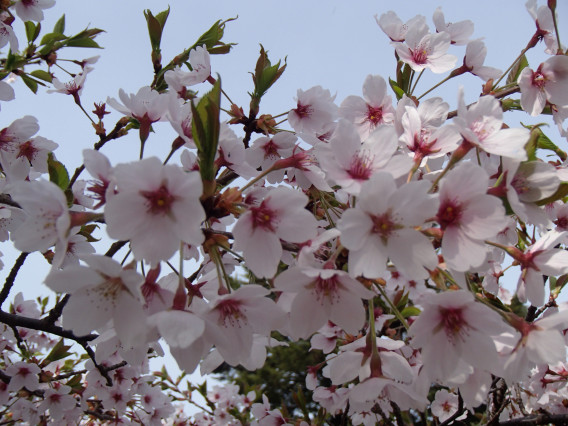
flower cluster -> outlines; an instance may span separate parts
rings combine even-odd
[[[15,14],[25,22],[29,39],[53,0],[18,1],[1,6],[0,47],[10,43],[11,54],[22,67],[14,75],[29,78],[24,70],[39,63],[48,68],[32,75],[52,84],[55,92],[70,96],[92,123],[99,142],[83,152],[83,165],[71,176],[54,154],[59,145],[39,135],[39,121],[30,115],[0,126],[0,234],[8,249],[21,252],[0,293],[0,304],[6,300],[29,253],[40,252],[50,268],[42,282],[59,296],[54,306],[25,301],[17,294],[10,312],[1,311],[0,399],[5,406],[1,420],[32,423],[114,422],[191,424],[322,424],[333,416],[346,415],[354,425],[416,418],[491,423],[538,414],[568,416],[565,332],[568,328],[568,310],[558,299],[568,279],[567,154],[554,141],[565,139],[568,114],[568,58],[558,41],[555,2],[537,8],[535,0],[526,3],[535,21],[535,33],[506,73],[484,65],[487,50],[481,39],[471,39],[475,26],[469,21],[447,24],[441,8],[434,11],[432,29],[422,15],[404,23],[393,11],[376,18],[396,53],[396,80],[368,74],[361,91],[340,101],[322,86],[299,90],[283,115],[260,114],[260,100],[285,71],[285,65],[271,63],[263,47],[254,70],[249,114],[231,101],[219,78],[213,78],[211,54],[229,53],[232,45],[221,42],[226,22],[219,21],[194,45],[162,65],[160,42],[168,11],[155,15],[146,10],[155,74],[151,84],[95,105],[94,118],[82,106],[82,89],[96,58],[73,62],[81,68],[66,85],[55,78],[56,51],[65,46],[94,47],[95,28],[67,38],[60,22],[56,34],[59,44],[46,44],[36,53],[32,41],[22,53],[10,24]],[[183,371],[211,373],[224,364],[253,371],[262,368],[272,349],[307,339],[323,360],[308,369],[305,386],[320,409],[311,414],[297,393],[298,410],[274,409],[260,388],[242,395],[233,384],[207,393],[201,386],[184,391],[165,373],[149,375],[148,358],[162,354],[164,344]],[[483,92],[468,105],[463,87],[449,102],[428,95],[440,85],[467,72],[479,78]],[[103,146],[130,133],[139,135],[140,159],[128,163],[105,156]],[[147,156],[144,147],[155,139],[161,122],[169,122],[177,137],[162,156]],[[191,390],[200,390],[208,406],[190,420],[172,404],[171,398],[192,403]],[[531,116],[552,115],[557,126],[546,136],[540,125],[523,125],[506,113],[512,109]],[[417,97],[415,92],[422,72],[449,73],[440,83]],[[526,54],[544,39],[550,58],[529,67]],[[122,116],[109,133],[104,126],[107,104]],[[519,280],[515,291],[503,287],[505,271]],[[16,96],[0,81],[0,101]],[[87,354],[82,358],[71,351],[71,341]]]

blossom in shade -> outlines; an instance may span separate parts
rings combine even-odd
[[[430,184],[424,181],[408,183],[398,188],[390,173],[379,172],[370,180],[363,184],[355,207],[345,211],[337,227],[341,232],[341,242],[349,251],[349,272],[352,277],[362,275],[368,278],[380,278],[387,272],[387,259],[391,260],[397,269],[410,279],[420,279],[429,277],[428,269],[434,269],[438,263],[437,256],[428,238],[415,229],[436,213],[437,201],[434,196],[427,194]]]
[[[457,412],[458,408],[458,395],[449,392],[445,389],[440,389],[442,390],[437,391],[431,407],[432,413],[440,422],[444,422],[451,417]],[[467,412],[461,416],[457,419],[464,420],[467,416]]]
[[[63,311],[62,320],[62,326],[67,329],[73,330],[78,336],[87,334],[93,330],[102,330],[111,321],[118,337],[126,347],[133,346],[139,339],[144,339],[147,331],[146,318],[142,305],[143,301],[141,290],[144,278],[132,269],[123,268],[119,263],[108,257],[100,255],[87,255],[82,258],[88,266],[72,265],[63,270],[54,270],[46,277],[45,284],[51,289],[57,292],[72,294]]]
[[[39,380],[38,375],[41,371],[37,364],[20,361],[21,362],[16,362],[6,368],[6,374],[11,377],[10,383],[8,385],[8,391],[17,391],[24,387],[31,391],[33,391],[39,388]]]
[[[17,53],[19,46],[18,40],[13,29],[11,25],[5,23],[4,20],[11,18],[7,13],[3,12],[0,15],[0,48],[4,47],[8,42],[10,45],[10,50]]]
[[[235,250],[243,252],[246,266],[258,277],[272,277],[276,274],[278,265],[283,252],[280,240],[296,243],[304,242],[316,236],[317,222],[313,215],[304,208],[308,201],[307,196],[294,190],[283,187],[279,187],[269,190],[263,198],[249,208],[239,219],[233,229]]]
[[[198,245],[203,241],[203,234],[201,230],[201,224],[206,217],[199,199],[202,193],[202,184],[199,174],[194,172],[186,173],[180,167],[173,165],[164,165],[156,156],[132,163],[117,165],[113,170],[118,193],[107,199],[104,213],[107,226],[107,233],[113,238],[130,240],[133,254],[136,259],[144,260],[154,266],[161,261],[168,260],[180,247],[180,242]]]
[[[421,302],[423,310],[410,327],[411,345],[416,348],[420,348],[424,367],[431,379],[442,380],[449,378],[455,373],[461,360],[470,365],[489,371],[495,371],[498,363],[498,357],[495,343],[491,336],[499,334],[507,329],[499,315],[490,308],[480,303],[476,302],[472,294],[464,290],[458,290],[434,294],[425,295]]]
[[[318,330],[330,321],[341,327],[350,334],[356,334],[358,330],[362,328],[365,321],[365,309],[361,299],[370,299],[374,294],[370,291],[365,289],[361,283],[349,277],[346,272],[330,269],[321,269],[306,267],[289,268],[277,276],[275,283],[275,288],[284,292],[294,293],[290,314],[291,330],[294,335],[301,338],[305,338]]]

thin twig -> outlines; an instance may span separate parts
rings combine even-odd
[[[16,277],[18,273],[29,253],[25,252],[22,252],[14,264],[8,276],[0,293],[0,309],[1,306],[7,298],[14,283]]]

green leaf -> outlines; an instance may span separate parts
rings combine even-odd
[[[63,34],[65,29],[65,15],[63,15],[56,23],[54,27],[53,32],[56,33]]]
[[[42,362],[42,366],[46,366],[52,362],[63,359],[72,354],[69,350],[71,347],[71,345],[63,345],[64,340],[62,337]]]
[[[508,84],[516,83],[523,69],[529,65],[527,59],[525,55],[522,55],[520,59],[516,62],[515,66],[512,68],[507,77],[506,82]]]
[[[192,123],[193,137],[198,150],[198,159],[202,178],[204,185],[204,195],[212,195],[211,191],[215,190],[207,185],[214,185],[216,172],[216,168],[214,162],[218,144],[220,127],[220,122],[219,117],[220,113],[221,87],[219,76],[211,91],[207,93],[202,97],[197,106],[191,101],[191,107],[193,116]]]
[[[542,149],[548,150],[552,151],[559,156],[562,161],[564,161],[568,158],[566,152],[562,150],[547,137],[542,131],[543,130],[538,129],[539,133],[537,143],[537,148]]]
[[[413,306],[407,306],[401,311],[401,315],[405,318],[407,318],[411,316],[417,316],[422,312],[417,307]]]
[[[396,82],[390,78],[389,79],[389,83],[394,92],[396,96],[397,100],[399,100],[403,97],[405,93],[404,90],[401,89]]]
[[[546,205],[554,202],[559,200],[563,200],[564,198],[568,196],[568,183],[564,182],[561,182],[561,183],[554,194],[542,200],[539,200],[539,201],[535,203],[540,206]]]
[[[45,35],[41,38],[40,44],[43,45],[47,45],[53,43],[57,41],[66,40],[67,38],[66,36],[60,33],[49,33]]]
[[[51,152],[48,156],[48,169],[50,181],[54,183],[63,190],[67,188],[69,184],[69,176],[67,171],[65,167],[62,163],[55,159],[55,158]]]
[[[30,75],[50,83],[52,82],[52,76],[49,72],[42,70],[35,70],[31,72],[30,71]]]
[[[144,15],[147,21],[148,31],[153,52],[154,51],[160,52],[161,39],[164,27],[164,26],[169,15],[170,9],[168,6],[168,9],[161,12],[154,16],[150,10],[148,9],[144,11]]]
[[[224,32],[225,24],[237,18],[232,18],[224,21],[219,20],[212,25],[212,27],[203,34],[201,36],[196,43],[187,50],[188,53],[197,46],[201,46],[205,44],[208,50],[217,46],[228,46],[230,51],[230,47],[234,44],[231,43],[227,44],[221,42]]]
[[[101,48],[100,45],[90,38],[84,37],[86,38],[79,38],[69,39],[65,44],[69,47],[93,48]]]
[[[30,21],[26,21],[25,24],[26,35],[29,42],[31,43],[36,40],[39,35],[41,27],[40,23],[35,24],[34,22]]]
[[[397,70],[397,79],[396,84],[406,93],[408,93],[410,89],[412,69],[408,64],[404,64],[402,67]]]
[[[23,81],[26,85],[34,94],[37,93],[38,85],[37,81],[33,79],[27,75],[25,74],[23,74],[19,77],[21,77]]]
[[[253,117],[259,112],[259,104],[262,97],[266,92],[278,79],[284,71],[287,65],[285,63],[281,68],[280,65],[281,61],[274,65],[272,65],[262,45],[260,45],[260,54],[255,68],[255,72],[252,76],[255,87],[255,89],[251,97],[251,104],[250,106]]]

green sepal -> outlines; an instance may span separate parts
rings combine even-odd
[[[212,89],[202,97],[197,106],[191,100],[192,117],[192,126],[193,138],[198,150],[198,160],[202,179],[204,186],[204,197],[210,196],[215,188],[211,183],[215,181],[216,169],[214,162],[218,144],[220,128],[220,118],[221,86],[220,77],[218,77]]]
[[[405,319],[412,316],[418,316],[421,312],[422,311],[418,308],[414,306],[406,306],[401,312],[401,314]]]
[[[54,183],[63,190],[67,189],[69,184],[69,175],[64,165],[56,159],[52,153],[48,153],[48,169],[50,181]]]
[[[526,56],[523,54],[509,73],[506,80],[506,84],[511,84],[516,83],[523,69],[527,67],[529,65]]]
[[[568,183],[564,182],[561,182],[555,193],[549,197],[546,198],[535,203],[538,204],[536,205],[543,206],[552,203],[559,200],[563,200],[564,198],[568,196]]]

